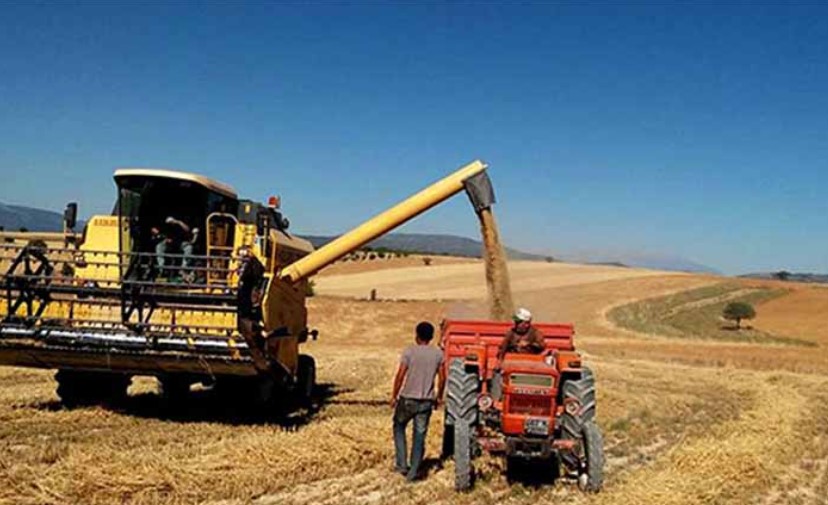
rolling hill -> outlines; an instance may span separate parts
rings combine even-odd
[[[471,238],[446,234],[405,233],[391,233],[370,243],[368,247],[427,254],[480,258],[482,254],[482,242]],[[674,255],[654,254],[581,252],[572,254],[554,255],[555,259],[561,259],[568,262],[619,265],[660,270],[708,273],[718,273],[714,269]],[[62,227],[62,215],[58,212],[19,205],[13,205],[0,203],[0,226],[8,231],[16,231],[22,228],[32,231],[60,231]],[[547,261],[552,255],[537,254],[506,247],[506,254],[510,260]],[[313,235],[301,235],[318,248],[337,237],[334,236]],[[81,222],[76,229],[82,229]]]
[[[0,226],[8,231],[17,231],[24,228],[30,231],[62,231],[62,214],[57,212],[41,209],[17,205],[11,205],[0,202]]]
[[[469,257],[481,257],[483,245],[480,241],[465,237],[443,234],[392,233],[371,242],[368,246],[372,248],[384,248],[392,250],[413,252],[430,254]],[[533,260],[540,261],[545,260],[544,256],[529,253],[506,247],[506,253],[509,258],[515,260]],[[307,235],[303,237],[313,243],[314,247],[320,247],[336,238],[332,236],[325,236]]]

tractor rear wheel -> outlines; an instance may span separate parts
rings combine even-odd
[[[446,424],[454,428],[444,431],[444,452],[451,441],[455,463],[455,490],[465,490],[471,487],[473,470],[471,462],[472,458],[472,439],[478,415],[477,402],[479,383],[477,374],[467,372],[463,360],[459,359],[453,359],[449,366],[447,381],[446,400]]]
[[[575,382],[577,389],[577,396],[582,405],[581,416],[584,421],[593,420],[596,414],[596,390],[594,374],[591,369],[587,367],[583,367],[581,379]]]
[[[454,453],[454,428],[453,424],[449,424],[447,420],[444,420],[444,427],[443,431],[442,444],[441,459],[446,459],[452,457]],[[449,414],[445,414],[446,419]]]
[[[131,381],[131,377],[123,374],[103,372],[95,372],[68,370],[59,370],[54,377],[58,383],[57,393],[64,406],[71,408],[106,403],[104,404],[116,405],[123,402],[127,396],[127,390]]]

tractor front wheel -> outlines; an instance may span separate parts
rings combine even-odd
[[[603,483],[603,470],[604,462],[603,441],[601,433],[597,425],[592,421],[587,421],[582,426],[579,454],[580,466],[578,473],[578,485],[581,490],[585,492],[597,492],[601,490]]]

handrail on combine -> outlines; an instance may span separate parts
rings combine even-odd
[[[0,245],[0,265],[4,303],[0,302],[1,320],[29,327],[49,321],[53,324],[62,319],[51,307],[65,307],[70,314],[66,321],[81,326],[102,324],[107,321],[92,321],[80,314],[93,308],[118,307],[109,323],[136,328],[168,326],[171,331],[185,326],[157,321],[151,317],[159,307],[166,308],[174,319],[178,313],[223,313],[234,314],[236,299],[235,289],[228,280],[233,270],[230,266],[230,258],[218,265],[210,255],[164,254],[165,259],[175,263],[187,256],[192,263],[187,266],[176,264],[169,267],[179,275],[175,280],[161,277],[156,254],[146,252],[90,251],[30,244]],[[223,332],[232,331],[235,325],[208,328]],[[196,330],[197,324],[187,324]]]

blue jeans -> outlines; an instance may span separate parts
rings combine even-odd
[[[174,244],[169,243],[165,240],[161,240],[156,245],[155,249],[157,266],[160,273],[163,276],[165,268],[169,262],[168,261],[167,255],[172,254],[178,249]],[[189,242],[184,242],[180,244],[180,250],[183,255],[181,262],[181,273],[184,274],[192,266],[193,244]]]
[[[405,473],[408,480],[415,480],[418,476],[421,464],[423,460],[425,451],[425,443],[430,417],[435,403],[430,400],[419,400],[404,398],[400,398],[396,406],[393,419],[393,427],[395,451],[396,455],[395,466],[397,471]],[[407,426],[413,418],[413,433],[412,450],[409,464],[407,451],[406,430]]]

